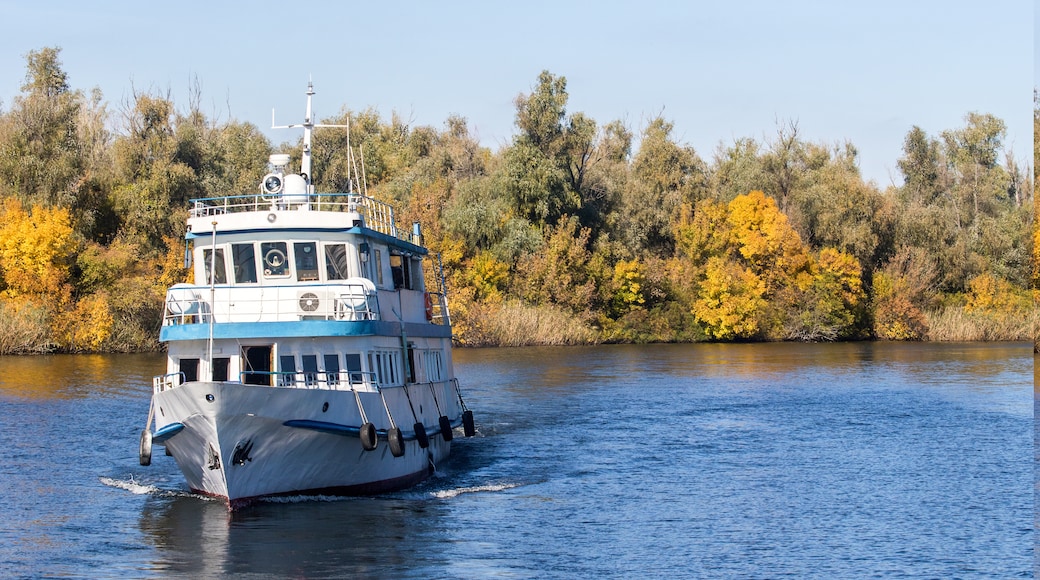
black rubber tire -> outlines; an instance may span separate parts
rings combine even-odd
[[[415,434],[416,440],[418,441],[420,448],[424,449],[428,448],[429,444],[429,440],[424,424],[421,422],[416,422],[413,427]]]
[[[399,428],[397,427],[391,427],[387,433],[388,444],[391,454],[395,457],[400,457],[404,455],[405,451],[403,437]]]
[[[451,441],[453,438],[453,433],[450,421],[447,416],[442,415],[439,419],[440,432],[445,442]]]
[[[370,422],[365,422],[359,429],[359,436],[362,447],[365,451],[371,451],[377,448],[377,436],[375,426]]]
[[[146,428],[142,430],[140,441],[139,460],[141,466],[149,466],[151,462],[152,450],[152,435],[150,430]]]
[[[475,426],[473,414],[471,410],[467,410],[463,412],[462,418],[463,420],[464,433],[466,437],[473,437],[475,434]]]

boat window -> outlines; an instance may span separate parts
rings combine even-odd
[[[223,249],[217,248],[214,260],[213,249],[204,249],[204,263],[206,284],[226,284],[227,280]],[[211,274],[211,267],[215,273],[215,280]]]
[[[390,263],[394,287],[395,289],[406,288],[410,288],[409,277],[409,272],[405,265],[405,258],[399,254],[390,254]]]
[[[346,280],[349,276],[349,272],[347,262],[347,254],[345,244],[331,244],[325,246],[325,257],[328,280]]]
[[[407,261],[410,282],[408,288],[414,290],[424,290],[423,274],[422,269],[422,262],[421,258],[415,257],[410,257]]]
[[[279,357],[280,365],[279,386],[292,386],[296,379],[295,375],[296,371],[295,360],[294,356],[290,355],[282,355]]]
[[[263,259],[264,275],[268,277],[277,277],[289,275],[289,269],[287,259],[287,244],[284,242],[263,242],[261,245],[261,255]]]
[[[212,381],[225,381],[229,380],[229,372],[230,358],[215,358],[212,362]]]
[[[356,353],[347,353],[345,356],[346,368],[349,373],[349,379],[351,384],[359,384],[363,382],[361,360],[361,355]]]
[[[383,279],[383,274],[381,258],[381,250],[375,249],[373,253],[374,256],[372,265],[369,267],[374,268],[376,276],[375,282],[377,286],[382,287],[384,282]]]
[[[425,367],[427,380],[431,382],[436,382],[441,380],[443,375],[441,371],[442,365],[442,360],[441,351],[426,351],[425,362]]]
[[[255,255],[255,249],[253,244],[232,244],[232,251],[235,283],[256,283],[257,279]]]
[[[294,243],[294,248],[297,276],[297,280],[302,281],[311,281],[318,280],[318,261],[316,247],[316,243],[312,242],[300,243]]]
[[[399,357],[397,351],[375,351],[369,353],[369,365],[379,384],[385,386],[392,386],[401,384],[398,369],[398,361]]]
[[[324,365],[326,381],[329,386],[336,386],[339,382],[339,359],[337,354],[324,354]]]
[[[179,371],[184,374],[184,382],[198,381],[199,360],[201,359],[193,358],[185,358],[179,360]]]
[[[317,384],[318,376],[318,372],[317,355],[302,355],[302,365],[303,367],[305,384],[309,386],[313,386]]]

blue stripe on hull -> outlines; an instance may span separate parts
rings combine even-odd
[[[373,336],[399,336],[401,332],[401,324],[395,322],[373,321],[301,320],[299,321],[278,322],[218,323],[213,325],[213,339],[220,339],[283,337],[287,338],[298,337]],[[205,323],[164,326],[160,332],[160,342],[183,340],[205,340],[209,338],[210,325]],[[446,325],[415,323],[405,323],[404,329],[408,336],[417,337],[451,338],[451,327]]]
[[[360,427],[328,422],[311,420],[288,420],[283,423],[284,426],[307,429],[331,434],[358,437],[360,431]],[[411,441],[416,439],[415,431],[408,432],[402,430],[402,439],[406,441]],[[440,435],[440,427],[429,427],[424,425],[429,436]],[[377,430],[377,437],[384,440],[387,440],[387,429]],[[461,418],[451,422],[452,429],[462,424]]]
[[[167,425],[155,432],[152,439],[153,443],[160,444],[166,441],[183,430],[185,426],[182,423],[176,422]]]

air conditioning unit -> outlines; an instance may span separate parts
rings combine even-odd
[[[325,312],[324,297],[319,295],[319,293],[313,290],[301,291],[297,293],[297,311],[301,318],[305,320],[312,319],[320,319],[322,320],[326,318]]]

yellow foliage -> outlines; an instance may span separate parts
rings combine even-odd
[[[639,308],[647,302],[644,296],[645,274],[642,264],[637,260],[631,261],[620,261],[614,266],[613,282],[615,289],[614,300],[617,309],[625,312]]]
[[[708,260],[705,271],[705,278],[693,306],[693,315],[706,326],[707,333],[713,338],[719,340],[727,340],[752,337],[759,331],[759,319],[767,305],[764,295],[766,290],[765,283],[752,271],[732,262],[726,261],[718,257],[713,257]]]
[[[6,288],[2,293],[9,298],[23,295],[41,295],[60,296],[67,293],[66,283],[69,273],[69,261],[75,249],[71,219],[68,209],[34,206],[31,212],[26,212],[16,198],[7,198],[0,208],[0,268]]]
[[[1010,282],[987,273],[969,279],[967,298],[964,310],[970,312],[979,311],[985,313],[1009,313],[1028,306],[1029,298],[1023,294],[1018,292]]]
[[[731,240],[731,227],[727,221],[727,207],[709,198],[699,201],[695,207],[684,204],[679,221],[675,228],[675,235],[678,248],[695,264],[700,265],[710,256],[724,255],[727,251]]]
[[[906,281],[880,271],[874,274],[873,281],[874,313],[874,335],[880,340],[922,340],[928,335],[928,325],[924,315],[911,301],[908,296]]]
[[[830,284],[840,288],[839,294],[847,307],[853,307],[859,304],[863,297],[863,292],[861,274],[861,267],[857,259],[852,255],[833,248],[824,248],[820,253],[814,269],[817,282]]]
[[[161,271],[157,284],[164,289],[174,284],[182,282],[193,282],[192,269],[184,267],[185,241],[174,237],[168,237],[163,239],[168,251],[162,256]],[[131,248],[137,250],[136,245]]]
[[[778,208],[773,199],[758,190],[734,198],[729,204],[727,220],[731,228],[732,238],[740,253],[749,263],[753,271],[767,281],[772,288],[794,277],[795,273],[806,268],[809,263],[809,256],[798,234],[789,224],[786,216]]]
[[[471,260],[469,269],[466,271],[465,282],[475,290],[475,298],[489,302],[498,302],[502,299],[501,290],[508,281],[509,275],[509,265],[495,258],[490,252],[482,252]]]
[[[102,292],[88,296],[82,299],[72,308],[66,309],[56,317],[52,330],[53,334],[63,349],[73,352],[96,351],[100,349],[102,345],[111,335],[115,321],[106,294]]]
[[[431,252],[440,254],[443,265],[446,269],[457,268],[461,266],[464,260],[466,251],[466,246],[464,241],[456,238],[446,237],[437,245],[431,244],[430,248]]]

